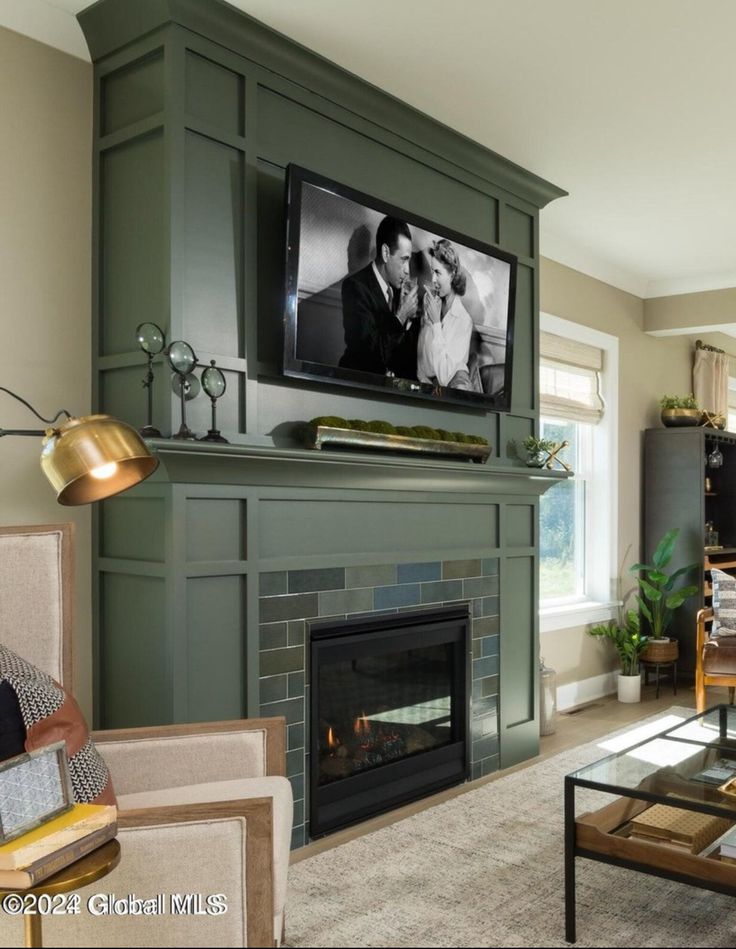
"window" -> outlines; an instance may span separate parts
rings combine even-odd
[[[729,376],[728,385],[728,396],[727,419],[726,428],[728,432],[736,432],[736,378]]]
[[[574,476],[551,487],[540,499],[539,537],[540,555],[540,609],[542,630],[565,628],[613,616],[611,588],[615,576],[617,517],[615,464],[617,402],[618,342],[614,337],[542,313],[540,376],[540,437],[569,442],[563,457],[573,467]]]

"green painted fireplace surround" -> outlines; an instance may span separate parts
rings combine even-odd
[[[214,358],[229,382],[217,419],[231,446],[154,440],[161,467],[149,483],[103,504],[95,516],[95,694],[97,724],[102,727],[230,718],[288,710],[290,775],[304,772],[305,627],[310,617],[463,601],[473,610],[474,702],[495,701],[498,731],[476,762],[486,770],[528,758],[538,750],[537,509],[539,496],[562,475],[528,470],[514,458],[508,444],[535,432],[537,421],[539,210],[564,192],[216,0],[102,0],[79,15],[95,69],[93,374],[95,405],[138,426],[145,422],[144,359],[135,342],[135,326],[146,320],[163,326],[168,338],[191,342],[202,363]],[[285,379],[279,373],[284,279],[284,180],[290,161],[519,256],[511,412],[503,413],[374,395]],[[305,450],[296,441],[294,424],[321,414],[386,419],[396,424],[427,425],[486,436],[494,448],[488,465]],[[155,362],[154,424],[166,434],[177,430],[179,406],[161,357]],[[209,401],[202,395],[188,405],[188,424],[201,434],[209,427]]]

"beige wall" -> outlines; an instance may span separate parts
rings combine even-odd
[[[619,511],[618,551],[619,569],[629,547],[624,566],[625,591],[633,584],[625,568],[639,559],[640,529],[642,432],[645,428],[660,425],[658,399],[664,393],[686,394],[692,390],[691,355],[696,336],[652,337],[644,333],[644,301],[638,298],[543,257],[540,283],[542,311],[616,336],[619,341],[619,429],[618,449]],[[582,627],[541,634],[541,651],[547,664],[557,669],[559,686],[586,679],[619,668],[610,642],[593,640]],[[721,335],[715,337],[699,333],[705,341],[724,346],[735,342]]]
[[[0,330],[3,350],[1,384],[29,400],[43,416],[51,417],[61,406],[78,415],[90,411],[90,376],[92,65],[0,27]],[[11,525],[74,521],[77,528],[76,586],[76,694],[88,716],[91,710],[90,508],[61,508],[39,468],[40,438],[4,437],[0,442],[0,524]],[[0,392],[0,426],[4,428],[43,428],[24,407]]]

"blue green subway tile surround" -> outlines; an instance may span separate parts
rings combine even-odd
[[[305,730],[304,723],[298,723],[300,724],[289,725],[287,729],[287,746],[288,750],[293,750],[299,748],[303,749],[305,746]]]
[[[259,578],[261,622],[260,679],[260,708],[262,716],[285,715],[287,719],[288,770],[295,798],[293,847],[303,846],[309,839],[308,809],[309,803],[308,783],[309,623],[389,613],[419,611],[467,602],[471,615],[471,639],[472,643],[470,728],[471,778],[477,778],[498,770],[498,705],[499,633],[498,558],[489,558],[327,568],[266,573]]]
[[[288,628],[286,623],[270,623],[268,624],[261,624],[259,628],[260,650],[286,647],[288,643]]]
[[[479,577],[477,578],[467,579],[463,581],[463,590],[465,597],[481,597],[497,595],[499,587],[498,577]]]
[[[271,702],[285,700],[288,696],[288,676],[285,674],[270,676],[262,676],[260,680],[260,690],[261,702]]]
[[[302,645],[305,641],[305,624],[304,620],[288,621],[288,646]]]
[[[301,753],[301,749],[287,750],[286,757],[286,773],[289,778],[295,775],[303,775],[303,754]]]
[[[482,642],[481,653],[482,657],[489,656],[499,656],[500,638],[498,635],[491,635],[484,638]]]
[[[297,619],[318,614],[318,595],[314,593],[304,594],[286,595],[260,598],[260,623],[268,623],[280,621]]]
[[[443,561],[442,579],[459,579],[477,577],[481,575],[482,569],[482,561],[478,559],[464,560]]]
[[[421,603],[437,603],[443,601],[463,599],[463,582],[459,579],[426,583],[421,584]]]
[[[349,614],[373,609],[373,592],[371,588],[358,589],[324,592],[318,593],[319,603],[319,615],[342,614]]]
[[[421,601],[421,588],[419,584],[405,584],[399,585],[379,587],[374,589],[374,608],[378,610],[407,606],[418,605]]]
[[[346,567],[346,588],[372,587],[397,583],[397,565],[371,565],[373,566]]]
[[[288,673],[288,697],[291,698],[300,697],[305,695],[305,675],[303,667],[300,671]]]
[[[287,574],[284,570],[283,572],[273,572],[261,573],[259,577],[259,594],[261,597],[266,596],[273,596],[287,593]]]
[[[438,580],[442,578],[442,562],[431,562],[429,563],[420,563],[400,564],[397,568],[397,578],[399,584]]]
[[[345,568],[333,568],[331,569],[315,569],[288,571],[288,593],[295,593],[316,592],[320,591],[345,589]]]

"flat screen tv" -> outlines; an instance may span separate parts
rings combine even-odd
[[[517,260],[509,253],[291,164],[287,175],[287,231],[286,298],[283,371],[286,376],[417,397],[470,404],[506,412],[510,407],[514,308]]]

